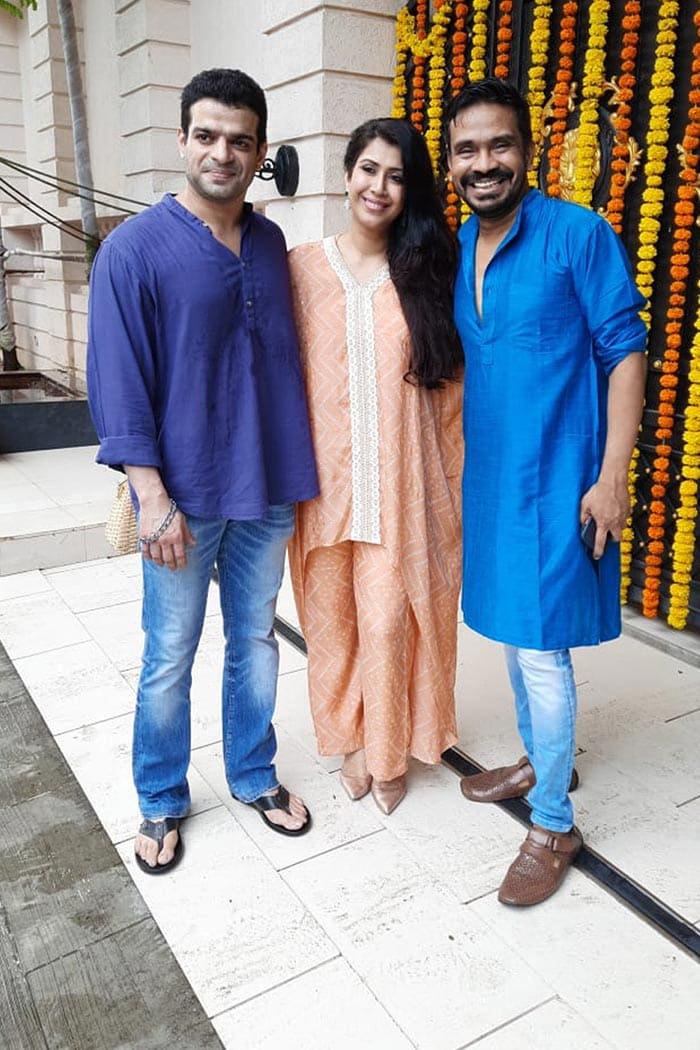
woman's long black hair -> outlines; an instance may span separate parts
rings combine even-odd
[[[407,380],[430,389],[442,387],[446,379],[454,378],[463,363],[463,351],[453,320],[453,295],[457,261],[457,246],[444,218],[426,145],[421,135],[408,121],[394,118],[368,120],[352,133],[344,158],[345,172],[350,176],[361,153],[377,137],[401,150],[404,190],[404,208],[390,228],[387,252],[391,278],[396,288],[412,341],[411,357]]]

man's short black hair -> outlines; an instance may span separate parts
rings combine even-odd
[[[448,104],[445,110],[443,129],[446,147],[449,154],[450,146],[450,125],[454,123],[460,112],[478,104],[496,104],[512,110],[515,114],[524,149],[528,150],[533,141],[529,106],[525,98],[513,84],[495,77],[489,77],[465,86]]]
[[[200,72],[186,85],[181,94],[181,113],[180,126],[186,138],[190,127],[192,105],[203,98],[211,98],[233,108],[247,107],[256,114],[258,119],[257,138],[258,146],[266,142],[267,128],[267,108],[263,90],[252,78],[240,70],[224,68],[215,68]]]

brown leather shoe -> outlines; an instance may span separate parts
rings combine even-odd
[[[530,906],[544,901],[558,889],[583,844],[581,833],[575,826],[569,832],[563,833],[552,832],[533,824],[520,848],[519,854],[510,866],[498,892],[498,900],[502,903],[515,906]]]
[[[460,783],[462,794],[469,800],[479,802],[495,802],[525,796],[536,783],[535,772],[527,757],[523,756],[516,765],[499,768],[463,778]],[[568,791],[573,792],[579,785],[579,775],[574,767]]]
[[[536,782],[535,773],[527,757],[523,756],[514,766],[501,767],[463,778],[460,783],[462,794],[469,800],[479,802],[494,802],[526,795]]]

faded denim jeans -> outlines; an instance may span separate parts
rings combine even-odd
[[[294,505],[272,506],[264,520],[225,521],[186,517],[197,545],[187,549],[187,568],[173,571],[143,559],[143,627],[145,638],[134,725],[133,773],[142,816],[152,819],[185,816],[191,803],[187,775],[190,758],[190,692],[193,662],[202,631],[210,580],[217,565],[225,641],[222,699],[222,730],[225,772],[231,794],[244,801],[251,801],[278,785],[275,769],[276,737],[271,722],[275,703],[279,655],[273,627],[277,595],[282,581],[286,547],[294,525]]]
[[[518,728],[529,760],[536,774],[537,782],[527,796],[532,807],[532,822],[554,832],[568,832],[573,824],[573,809],[568,793],[574,762],[577,695],[569,650],[543,651],[505,646],[507,664],[515,699]]]

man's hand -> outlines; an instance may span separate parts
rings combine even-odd
[[[608,429],[605,449],[598,480],[583,496],[580,506],[580,521],[582,526],[592,516],[597,526],[593,556],[596,560],[602,556],[608,533],[619,543],[630,511],[630,501],[628,489],[628,469],[638,430],[642,412],[646,367],[645,355],[641,351],[628,354],[611,372],[609,380],[608,407]]]
[[[596,561],[603,553],[608,534],[612,535],[613,539],[619,542],[630,511],[630,501],[626,476],[614,482],[599,480],[584,494],[580,506],[580,522],[582,526],[592,517],[597,525],[593,556]]]
[[[166,530],[155,543],[142,544],[142,556],[160,566],[165,566],[172,570],[184,568],[187,563],[186,547],[193,546],[196,542],[189,529],[186,518],[180,511],[176,511],[172,521]],[[140,533],[145,536],[155,532],[170,510],[169,499],[162,512],[153,513],[141,506]]]
[[[153,467],[133,466],[125,465],[124,469],[138,497],[140,509],[139,532],[141,536],[149,536],[156,532],[169,514],[171,506],[171,501],[157,469]],[[142,556],[160,566],[165,566],[172,570],[184,568],[187,563],[186,547],[195,545],[196,541],[190,531],[185,516],[178,510],[168,527],[155,543],[142,544]]]

